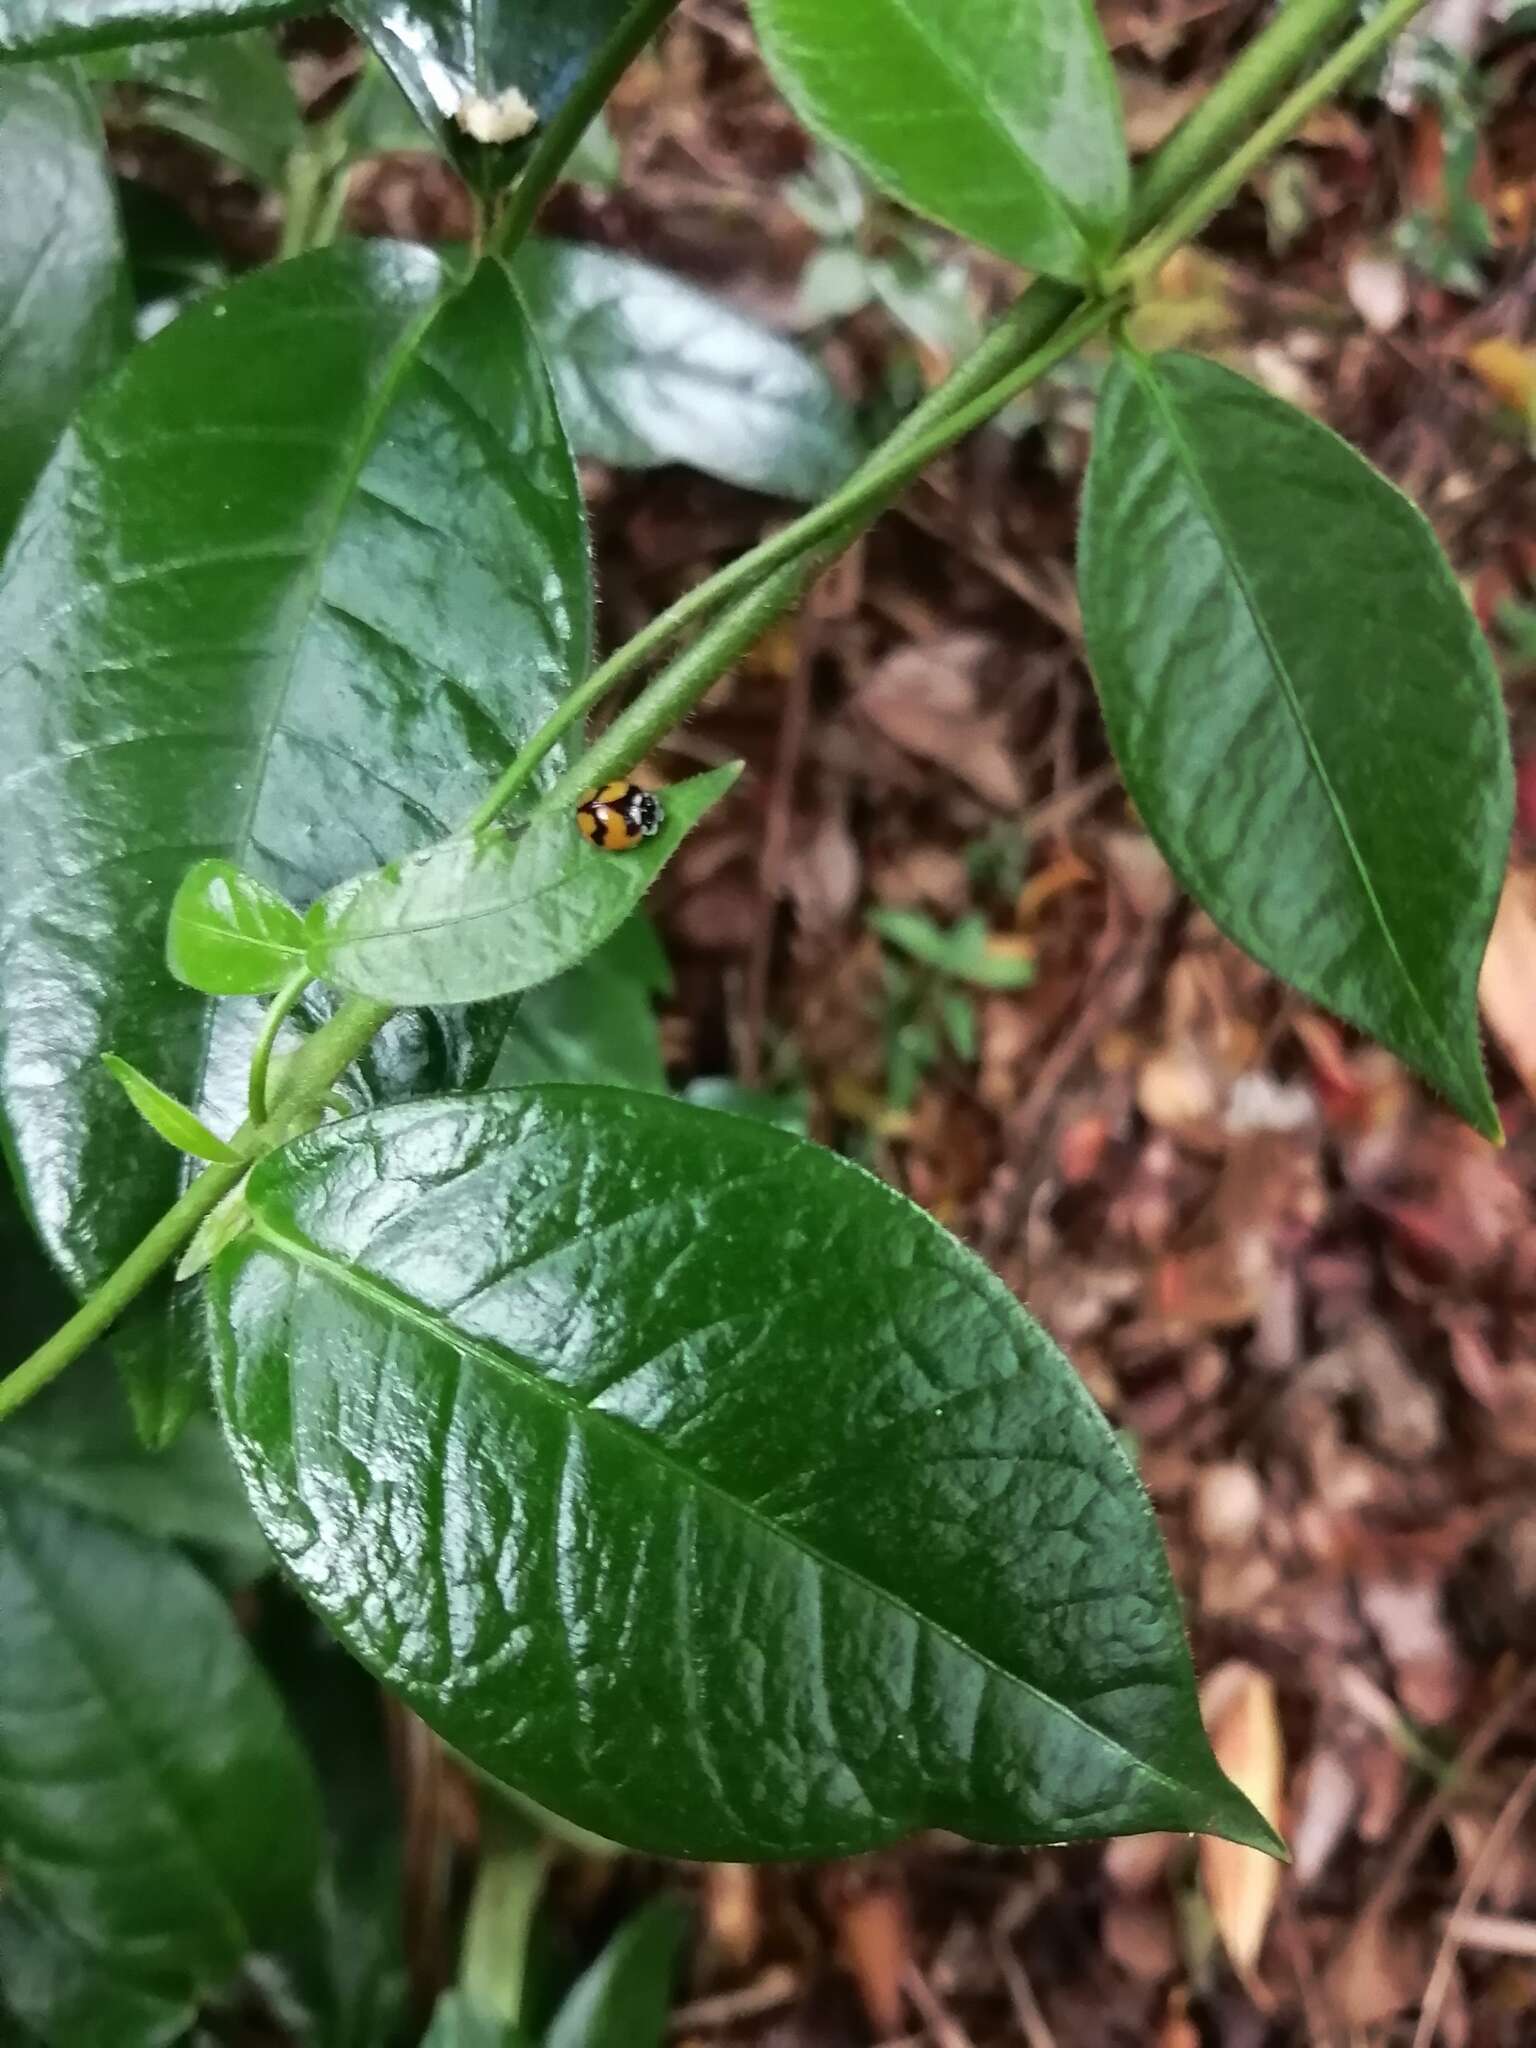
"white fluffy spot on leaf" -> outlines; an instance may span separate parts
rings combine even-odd
[[[511,86],[491,98],[471,91],[460,99],[454,118],[461,130],[475,140],[485,144],[505,144],[524,138],[537,127],[540,117],[535,108],[517,86]]]

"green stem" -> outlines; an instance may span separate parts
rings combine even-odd
[[[858,472],[855,478],[816,509],[742,557],[711,583],[717,613],[725,597],[741,596],[741,602],[728,610],[659,676],[541,799],[540,808],[556,807],[581,790],[625,771],[695,705],[711,684],[706,648],[719,659],[713,679],[766,629],[812,572],[817,542],[833,542],[827,553],[840,551],[845,530],[862,527],[931,460],[1111,322],[1121,309],[1119,301],[1108,300],[1085,306],[1036,352],[969,401]],[[543,751],[540,734],[525,748],[498,784],[502,803],[519,791]],[[618,678],[599,669],[579,693],[593,701]],[[520,780],[514,776],[520,762],[526,762]]]
[[[82,1307],[0,1384],[0,1421],[44,1388],[106,1330],[180,1250],[206,1216],[241,1179],[248,1167],[242,1162],[208,1166],[113,1273],[89,1297]]]
[[[1427,0],[1388,0],[1381,14],[1346,42],[1243,143],[1246,124],[1352,9],[1353,0],[1290,0],[1290,4],[1157,156],[1143,179],[1131,226],[1143,239],[1107,273],[1104,298],[1088,304],[1071,289],[1045,280],[1028,291],[966,362],[908,418],[833,498],[716,575],[656,620],[590,677],[516,757],[465,828],[488,825],[527,781],[550,747],[614,685],[691,625],[719,613],[698,643],[678,657],[547,794],[551,803],[633,761],[689,711],[722,672],[792,602],[815,572],[934,454],[957,440],[1116,315],[1123,298],[1231,197],[1266,154],[1289,137],[1321,102],[1425,5]],[[171,1260],[247,1169],[244,1165],[210,1166],[66,1325],[0,1383],[0,1419],[13,1412],[85,1350]],[[253,1157],[283,1141],[299,1118],[319,1105],[392,1014],[390,1006],[352,997],[292,1058],[270,1117],[236,1134],[235,1146]],[[498,236],[502,253],[514,246],[597,105],[583,93],[578,112],[570,101],[536,150]],[[610,85],[671,8],[674,0],[641,0],[600,58]]]
[[[209,1214],[242,1179],[252,1159],[287,1138],[295,1118],[313,1108],[368,1045],[391,1013],[387,1006],[351,999],[294,1055],[273,1115],[259,1130],[247,1125],[231,1141],[243,1157],[237,1162],[207,1166],[174,1205],[64,1325],[0,1383],[0,1421],[27,1402],[86,1350],[173,1260]]]
[[[788,565],[797,564],[821,542],[864,525],[933,458],[1109,323],[1119,308],[1117,300],[1085,305],[1037,350],[957,408],[943,412],[927,426],[897,438],[820,505],[740,557],[657,618],[588,677],[519,752],[466,824],[468,832],[486,827],[524,787],[542,759],[568,729],[659,648]],[[621,720],[552,789],[542,802],[558,802],[575,783],[585,787],[634,764],[637,755],[615,762],[616,735],[630,726]],[[665,682],[670,693],[672,669],[652,687]]]
[[[1358,14],[1358,0],[1288,0],[1150,159],[1136,185],[1128,233],[1133,238],[1143,237],[1221,161],[1252,122],[1280,96],[1307,62]]]
[[[679,4],[679,0],[639,0],[602,45],[577,86],[542,131],[492,236],[492,249],[503,258],[515,252],[528,233],[541,204],[592,121],[597,117],[621,77]]]
[[[279,1031],[300,1000],[313,978],[306,967],[296,970],[277,992],[266,1013],[252,1053],[247,1082],[249,1125],[258,1129],[266,1123],[269,1113],[267,1098],[268,1078],[272,1054]]]
[[[1354,12],[1356,0],[1292,0],[1151,159],[1138,185],[1129,231],[1137,236],[1155,224],[1160,213],[1216,172],[1246,122],[1281,92],[1307,58]],[[701,584],[651,621],[568,696],[547,723],[519,752],[463,828],[473,833],[494,821],[553,747],[615,688],[682,634],[732,601],[756,576],[772,573],[773,563],[806,551],[827,533],[824,504]],[[1034,358],[1085,302],[1076,290],[1047,278],[1029,289],[948,379],[906,418],[829,503],[845,508],[850,523],[884,498],[875,472],[894,455],[925,443],[938,427],[971,408]],[[604,779],[587,773],[584,787]]]
[[[1335,95],[1341,85],[1381,49],[1427,4],[1427,0],[1387,0],[1380,12],[1356,31],[1274,110],[1244,142],[1171,208],[1164,220],[1106,271],[1102,282],[1106,290],[1136,286],[1154,275],[1178,248],[1193,237],[1238,193],[1251,174],[1279,147],[1289,141],[1318,107]]]

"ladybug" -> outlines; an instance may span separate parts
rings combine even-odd
[[[665,811],[658,797],[629,780],[611,780],[583,797],[575,813],[580,832],[595,846],[605,851],[620,852],[632,849],[645,839],[655,836],[664,823]]]

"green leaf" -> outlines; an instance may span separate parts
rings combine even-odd
[[[1089,649],[1114,750],[1137,808],[1175,873],[1223,929],[1261,963],[1397,1052],[1487,1136],[1499,1130],[1478,1047],[1476,979],[1502,882],[1512,817],[1512,777],[1505,720],[1490,652],[1428,525],[1409,501],[1332,433],[1229,371],[1185,355],[1148,360],[1126,353],[1113,365],[1101,403],[1081,540],[1083,606]]]
[[[679,1901],[664,1896],[648,1903],[622,1927],[568,1995],[546,2033],[544,2048],[661,2048],[666,2039],[673,1981],[690,1918]]]
[[[0,1432],[0,1476],[21,1480],[81,1510],[156,1537],[189,1545],[227,1560],[238,1581],[257,1577],[270,1560],[267,1546],[255,1526],[216,1424],[205,1414],[194,1415],[173,1445],[162,1452],[149,1453],[137,1442],[120,1390],[101,1381],[102,1361],[77,1366]]]
[[[178,1194],[185,1169],[146,1132],[98,1060],[109,1049],[155,1076],[216,1129],[237,1118],[256,1012],[179,987],[164,963],[167,915],[190,862],[228,860],[300,903],[457,823],[586,667],[591,616],[580,492],[544,368],[505,271],[488,263],[458,289],[427,251],[373,242],[339,246],[252,276],[183,313],[92,398],[42,478],[0,586],[0,697],[8,742],[0,820],[0,1095],[30,1208],[49,1252],[82,1291],[113,1267]],[[396,1092],[465,1070],[455,1042],[497,1041],[505,1022],[400,1019],[370,1073],[392,1076]],[[186,1347],[164,1336],[161,1307],[140,1340],[131,1324],[115,1336],[153,1435],[173,1426],[184,1397],[155,1414]]]
[[[281,184],[289,159],[305,140],[304,125],[288,71],[269,32],[259,30],[205,37],[189,42],[139,44],[89,66],[92,76],[134,80],[146,88],[137,121],[176,134],[235,163],[260,183]]]
[[[1034,961],[1015,944],[993,937],[983,917],[973,914],[946,929],[922,913],[897,909],[877,909],[868,915],[869,926],[896,950],[950,977],[987,990],[1010,991],[1029,987],[1035,979]]]
[[[193,1113],[122,1058],[108,1052],[101,1057],[104,1065],[149,1127],[180,1152],[205,1161],[228,1164],[237,1163],[241,1156],[209,1129]]]
[[[130,179],[119,179],[117,191],[127,246],[127,258],[141,339],[159,331],[192,298],[223,282],[226,273],[222,255],[214,241],[179,206],[146,184]]]
[[[527,155],[538,132],[504,146],[474,141],[459,123],[460,108],[471,95],[492,102],[513,89],[528,103],[543,128],[553,119],[596,56],[631,10],[631,0],[343,0],[342,11],[370,42],[442,149],[453,156],[473,184],[483,189],[507,184]]]
[[[0,61],[33,58],[163,39],[216,33],[312,10],[312,0],[6,0],[0,20]]]
[[[625,922],[688,832],[735,781],[742,766],[735,762],[665,790],[665,821],[656,836],[625,853],[602,852],[582,838],[571,810],[540,811],[520,832],[499,827],[451,840],[340,887],[310,913],[310,970],[343,989],[393,1003],[471,1003],[533,987],[577,965]]]
[[[440,1997],[434,2010],[430,2027],[420,2048],[534,2048],[528,2037],[519,2027],[480,2012],[462,1992],[452,1989]]]
[[[217,1594],[174,1550],[85,1515],[8,1473],[0,1477],[0,1679],[0,1861],[17,1898],[123,1982],[173,1998],[220,1985],[255,1948],[288,1928],[314,1878],[319,1848],[315,1790],[276,1701]]]
[[[660,965],[659,990],[664,991],[670,982],[664,955],[642,913],[637,913],[611,939],[577,967],[523,996],[496,1061],[489,1085],[499,1087],[542,1081],[582,1081],[664,1092],[667,1081],[652,997],[658,990],[656,962]]]
[[[1074,282],[1086,282],[1119,245],[1129,202],[1128,163],[1112,66],[1090,0],[841,0],[752,0],[752,11],[770,68],[800,117],[897,198],[1018,263]]]
[[[15,1898],[0,1898],[0,1988],[6,2002],[38,2040],[65,2048],[165,2048],[185,2035],[195,2015],[191,1994],[173,1995],[117,1976],[87,1947],[57,1925],[50,1925]],[[8,2041],[0,2011],[0,2042]]]
[[[1217,1769],[1202,1731],[1177,1603],[1143,1491],[1081,1381],[999,1281],[923,1213],[853,1166],[764,1125],[626,1091],[555,1086],[408,1106],[319,1129],[262,1162],[249,1183],[255,1231],[214,1267],[218,1399],[257,1517],[302,1591],[356,1656],[478,1765],[585,1828],[660,1853],[719,1859],[840,1855],[935,1825],[994,1842],[1056,1841],[1135,1829],[1206,1830],[1272,1846],[1274,1837]]]
[[[167,962],[171,973],[186,986],[215,995],[252,995],[277,992],[304,958],[304,921],[281,894],[226,860],[210,859],[198,863],[182,880],[173,900],[168,923]]]
[[[158,1456],[147,1453],[135,1438],[119,1389],[110,1382],[107,1358],[94,1350],[0,1428],[0,1476],[42,1488],[77,1508],[129,1525],[142,1533],[195,1545],[226,1558],[239,1576],[252,1577],[268,1557],[216,1425],[207,1414],[194,1415],[174,1446]],[[8,1309],[0,1371],[16,1365],[68,1317],[74,1307],[60,1281],[51,1273],[5,1176],[0,1173],[0,1294]]]
[[[638,468],[681,462],[736,484],[796,499],[817,500],[843,481],[864,453],[851,409],[815,359],[766,327],[662,269],[604,249],[554,241],[534,241],[519,256],[516,276],[531,317],[544,341],[566,425],[577,451],[615,466]]]
[[[118,356],[129,340],[129,301],[118,217],[94,105],[72,70],[0,73],[0,387],[5,393],[4,433],[0,435],[0,551],[9,537],[22,504],[78,400]]]

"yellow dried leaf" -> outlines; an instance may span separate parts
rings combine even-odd
[[[1284,1758],[1275,1690],[1270,1679],[1255,1667],[1235,1661],[1217,1668],[1202,1687],[1202,1706],[1213,1749],[1225,1772],[1248,1796],[1269,1822],[1279,1829],[1284,1775]],[[1202,1883],[1220,1939],[1239,1976],[1253,1993],[1253,1971],[1260,1955],[1278,1891],[1282,1866],[1262,1852],[1211,1838],[1202,1838],[1198,1849]]]
[[[1470,369],[1498,399],[1536,426],[1536,350],[1525,348],[1507,339],[1494,337],[1477,342],[1467,349],[1465,359]]]

